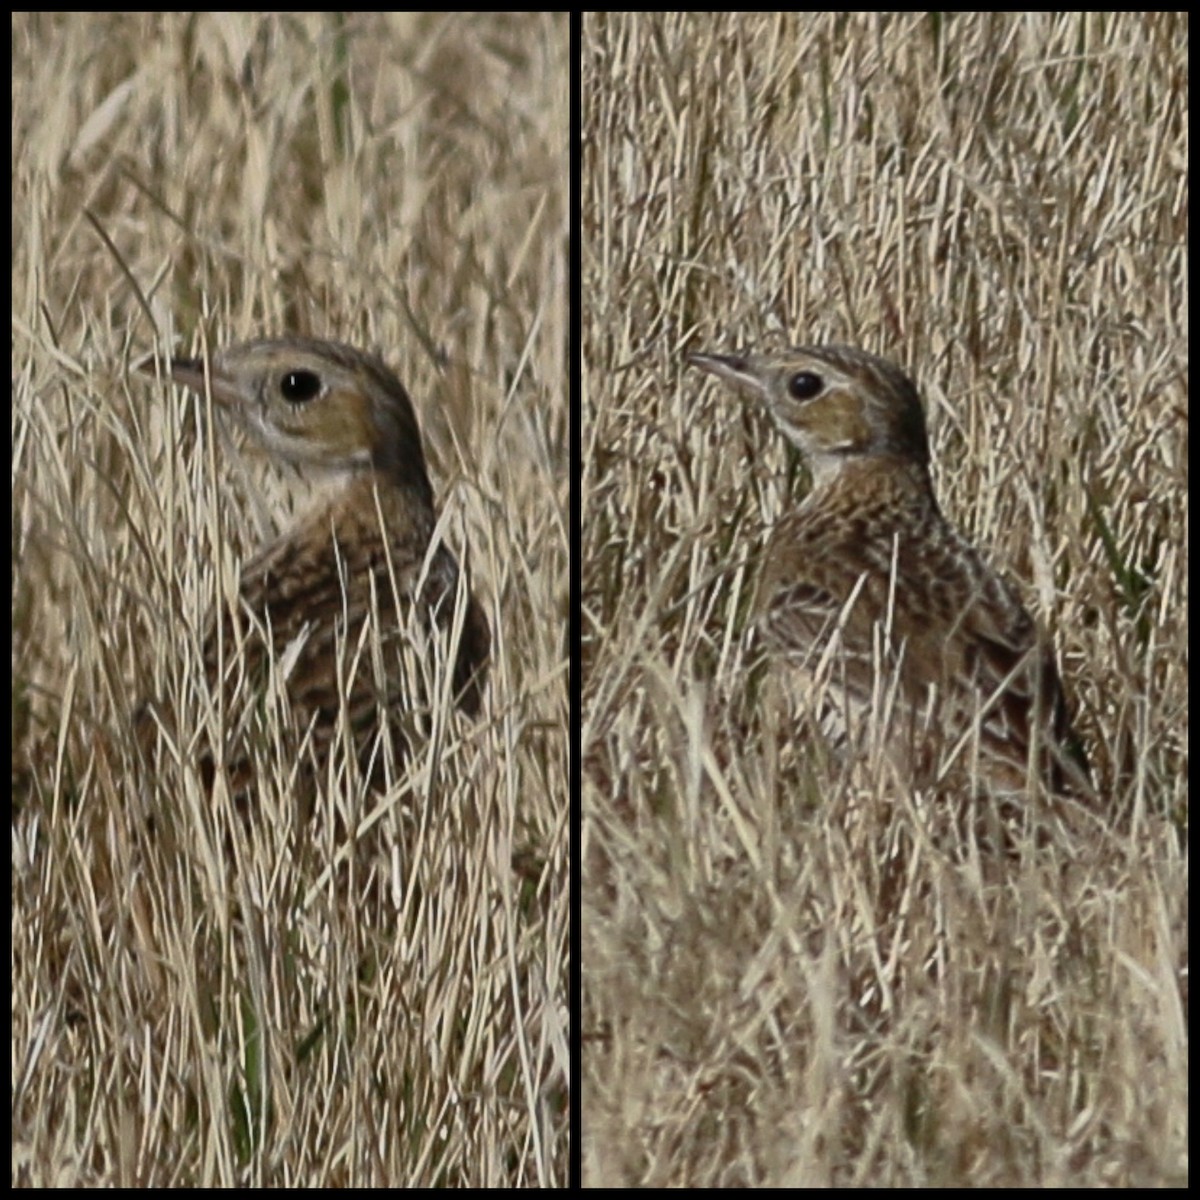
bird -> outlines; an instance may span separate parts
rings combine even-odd
[[[435,536],[437,517],[417,416],[406,389],[381,358],[340,342],[292,336],[240,342],[215,351],[209,358],[176,356],[165,360],[165,375],[198,396],[211,395],[214,409],[244,431],[249,443],[272,460],[318,485],[316,503],[242,564],[236,606],[211,618],[203,644],[205,681],[241,719],[226,722],[226,744],[202,751],[201,770],[208,787],[222,762],[234,796],[243,799],[252,783],[252,755],[244,743],[249,721],[262,712],[269,679],[282,679],[297,732],[308,738],[308,781],[327,761],[344,713],[357,758],[373,780],[380,778],[380,738],[386,727],[402,755],[409,750],[406,723],[424,682],[413,677],[413,625],[448,642],[455,625],[461,626],[450,672],[453,700],[469,718],[479,714],[491,650],[491,628],[452,551]],[[165,714],[150,700],[138,711],[139,741],[146,745]],[[152,355],[136,367],[150,376],[159,370]],[[373,633],[384,654],[377,662]]]
[[[1018,592],[944,516],[935,495],[924,409],[916,385],[898,365],[855,347],[834,344],[794,347],[767,353],[690,353],[687,362],[716,376],[765,409],[777,429],[798,450],[811,476],[811,490],[770,530],[754,602],[755,622],[773,664],[780,657],[797,669],[804,684],[828,681],[820,723],[836,747],[846,747],[852,731],[885,714],[887,756],[913,783],[938,785],[960,777],[993,794],[1012,795],[1040,785],[1054,795],[1091,796],[1090,772],[1049,640],[1027,611]]]

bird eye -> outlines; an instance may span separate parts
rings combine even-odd
[[[285,400],[295,404],[302,404],[314,398],[321,391],[321,381],[318,375],[305,369],[286,372],[280,381],[280,391]]]
[[[797,400],[805,400],[814,398],[824,387],[824,383],[821,377],[813,372],[801,371],[792,376],[788,383],[788,393]]]

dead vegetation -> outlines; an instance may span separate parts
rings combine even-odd
[[[589,1185],[1147,1186],[1186,1181],[1187,512],[1186,499],[1187,22],[1181,15],[588,14],[583,35],[583,919],[583,1180]],[[942,798],[906,792],[877,762],[846,769],[795,740],[800,700],[765,678],[750,653],[748,601],[763,535],[805,482],[767,423],[683,367],[684,352],[783,342],[850,342],[905,363],[922,386],[932,428],[939,495],[947,512],[1021,587],[1028,606],[1052,631],[1107,806],[1099,823],[1023,841],[1003,863],[933,834]]]
[[[13,1182],[105,1186],[562,1186],[567,1172],[568,733],[565,620],[568,588],[568,25],[564,14],[15,14],[13,18]],[[449,542],[464,551],[496,637],[490,689],[480,720],[449,715],[383,792],[332,773],[308,824],[295,816],[285,743],[262,737],[255,811],[242,821],[223,794],[204,791],[192,751],[217,714],[197,668],[207,619],[236,582],[238,566],[287,516],[291,486],[213,435],[202,405],[130,372],[130,362],[158,344],[181,351],[284,332],[335,338],[382,353],[406,382],[419,413]],[[145,696],[175,697],[173,736],[149,770],[132,745],[133,714]]]

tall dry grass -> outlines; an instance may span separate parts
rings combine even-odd
[[[587,14],[583,40],[583,814],[583,1160],[585,1184],[1149,1185],[1186,1180],[1187,459],[1187,20],[1178,14],[753,15]],[[1052,630],[1105,802],[1089,837],[1021,842],[1004,862],[989,860],[967,834],[955,853],[933,837],[932,797],[910,794],[867,762],[847,771],[791,738],[799,718],[749,661],[748,598],[764,533],[805,484],[767,424],[682,363],[684,351],[783,341],[855,343],[908,364],[927,397],[942,506],[1023,587],[1029,606]]]
[[[563,14],[103,14],[13,15],[13,1182],[76,1185],[556,1185],[567,1178],[567,613],[568,578],[568,36]],[[285,331],[340,339],[383,352],[414,395],[450,540],[467,561],[496,635],[489,696],[478,723],[454,717],[383,794],[331,780],[307,826],[295,820],[282,746],[261,745],[256,808],[246,823],[201,788],[189,743],[201,714],[181,712],[180,744],[161,747],[156,771],[137,766],[130,719],[141,697],[178,694],[223,579],[288,516],[291,488],[212,437],[198,406],[129,372],[130,361],[158,344],[182,351]]]

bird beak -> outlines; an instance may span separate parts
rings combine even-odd
[[[173,381],[203,397],[206,393],[205,359],[201,358],[174,357],[166,360],[167,372]],[[243,404],[237,381],[232,375],[224,372],[210,359],[208,375],[213,400],[226,409],[237,409]],[[135,370],[150,376],[157,376],[155,355],[150,355],[135,365]]]
[[[689,353],[686,361],[691,365],[697,366],[721,378],[735,387],[760,399],[764,396],[763,384],[749,358],[742,355],[722,355],[706,353]]]

